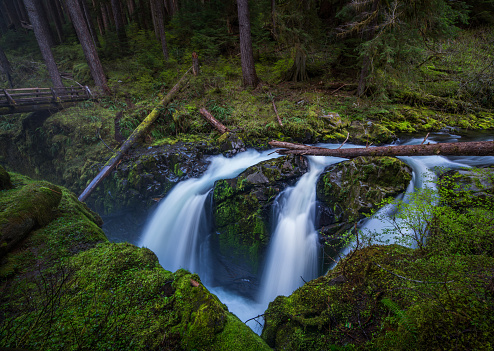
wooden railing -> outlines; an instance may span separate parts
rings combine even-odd
[[[22,112],[26,112],[57,107],[63,107],[62,103],[68,103],[86,100],[91,98],[91,93],[87,86],[82,87],[45,88],[0,89],[0,114],[8,114]]]

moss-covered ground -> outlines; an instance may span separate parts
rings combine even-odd
[[[27,235],[0,258],[0,347],[40,350],[258,350],[269,349],[265,343],[235,316],[229,313],[227,308],[201,284],[199,277],[182,269],[174,273],[163,270],[153,252],[125,243],[117,244],[108,242],[100,227],[101,218],[77,200],[72,192],[45,182],[34,181],[18,174],[10,173],[12,189],[0,191],[0,218],[2,225],[24,213],[10,202],[21,203],[23,199],[35,208],[36,224]],[[58,201],[43,201],[39,194],[48,190]]]

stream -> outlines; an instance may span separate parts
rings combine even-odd
[[[306,281],[316,278],[321,272],[321,250],[318,241],[318,234],[314,226],[316,215],[316,183],[319,176],[327,166],[343,161],[345,159],[331,157],[313,156],[308,157],[310,170],[299,179],[295,185],[284,190],[276,199],[273,208],[273,225],[271,239],[260,279],[261,283],[256,300],[248,299],[222,287],[212,285],[215,269],[212,263],[208,237],[215,235],[210,221],[210,193],[216,180],[234,178],[249,167],[258,163],[278,156],[270,150],[262,152],[249,150],[228,159],[221,155],[211,157],[208,170],[199,178],[188,179],[176,185],[159,204],[146,225],[138,242],[138,246],[146,247],[155,252],[164,268],[171,271],[184,268],[199,275],[203,283],[228,306],[229,310],[245,321],[262,314],[270,303],[277,295],[289,295]],[[413,177],[405,194],[399,196],[407,202],[414,189],[435,187],[435,167],[447,169],[494,164],[494,156],[471,157],[418,156],[420,157],[399,157],[413,169]],[[373,217],[361,223],[360,227],[362,231],[381,231],[388,225],[384,220]],[[461,137],[446,133],[435,133],[426,141],[431,143],[458,141]],[[260,333],[262,329],[261,321],[251,320],[247,323],[255,332]],[[397,142],[401,144],[420,144],[424,138],[408,138]],[[378,213],[378,217],[393,213],[394,209],[386,205]],[[492,140],[492,136],[486,134],[481,136],[475,135],[476,140]],[[320,144],[316,146],[336,148],[341,144]],[[340,256],[347,254],[352,249],[351,245],[341,251]],[[345,143],[344,147],[360,147]],[[390,243],[394,239],[389,237]]]

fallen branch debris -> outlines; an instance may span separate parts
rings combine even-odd
[[[211,113],[204,108],[201,108],[199,111],[204,117],[220,134],[225,134],[223,133],[229,132],[229,129],[216,119],[213,117]]]

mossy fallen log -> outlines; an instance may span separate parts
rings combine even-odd
[[[451,156],[487,156],[494,155],[494,141],[467,142],[432,144],[408,145],[385,146],[379,147],[370,147],[339,149],[330,149],[300,144],[294,144],[286,142],[272,141],[268,143],[274,147],[285,148],[277,151],[279,154],[286,155],[292,154],[299,155],[331,156],[345,158],[353,158],[361,156],[428,156],[432,155]]]
[[[94,179],[90,183],[79,197],[79,201],[84,201],[100,183],[112,170],[118,163],[123,156],[140,137],[145,133],[158,117],[160,113],[160,108],[168,105],[180,89],[182,84],[190,70],[189,69],[163,99],[160,107],[154,108],[151,112],[132,133],[127,140],[123,143],[118,152],[113,155]]]

